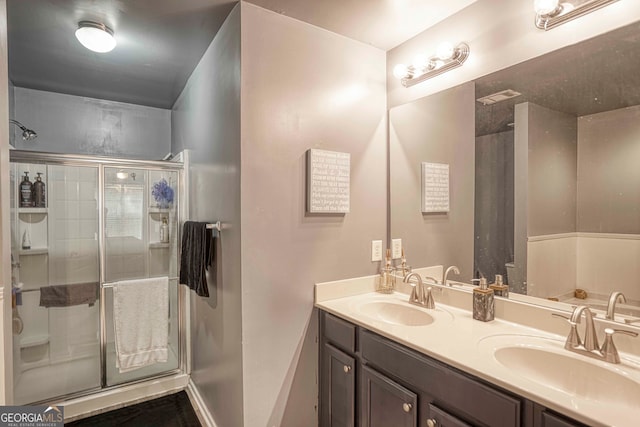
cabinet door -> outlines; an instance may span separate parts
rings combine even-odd
[[[431,404],[429,406],[429,416],[426,422],[427,427],[471,427],[471,425],[466,423],[454,416],[435,406]]]
[[[354,427],[355,423],[355,359],[344,353],[338,350],[329,344],[325,343],[323,348],[321,377],[322,379],[322,392],[321,401],[322,405],[321,414],[321,427]]]
[[[365,366],[362,370],[361,409],[361,427],[417,427],[417,413],[418,403],[416,394],[370,368]]]

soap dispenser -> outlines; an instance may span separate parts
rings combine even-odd
[[[393,293],[395,286],[395,277],[393,273],[395,271],[391,265],[391,256],[390,249],[387,249],[386,252],[385,263],[385,267],[381,268],[380,275],[380,280],[378,288],[378,292],[383,293]]]
[[[404,248],[402,248],[401,253],[401,265],[396,267],[396,271],[398,271],[402,277],[404,277],[412,271],[411,267],[406,263],[406,259],[405,255]]]
[[[494,291],[494,295],[497,296],[507,298],[509,297],[509,287],[503,283],[503,276],[499,274],[496,274],[495,279],[495,283],[492,284],[488,287]]]
[[[474,279],[473,282],[479,282],[479,286],[473,289],[473,319],[486,322],[494,320],[494,314],[495,310],[494,303],[494,293],[493,289],[489,289],[488,287],[486,278],[481,278],[479,279]]]

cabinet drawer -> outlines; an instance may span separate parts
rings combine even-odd
[[[339,348],[352,354],[356,352],[356,326],[350,323],[328,313],[322,311],[322,320],[323,334],[325,338]]]
[[[474,379],[462,374],[443,364],[370,332],[362,330],[360,336],[360,350],[363,361],[394,377],[413,388],[432,396],[435,402],[441,401],[446,403],[447,408],[452,408],[465,419],[474,420],[473,424],[478,424],[494,427],[519,427],[521,423],[521,400],[492,388]]]

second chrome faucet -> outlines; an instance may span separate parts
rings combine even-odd
[[[637,333],[630,331],[607,328],[604,330],[605,334],[605,339],[601,348],[598,343],[593,313],[587,306],[578,306],[574,310],[570,318],[559,314],[553,314],[553,316],[565,319],[570,325],[570,330],[564,346],[567,350],[612,363],[620,363],[620,357],[613,341],[613,335],[617,333],[638,337]],[[585,337],[583,341],[578,332],[577,325],[580,323],[583,313],[585,317]]]

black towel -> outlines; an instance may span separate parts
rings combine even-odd
[[[180,283],[186,285],[193,290],[200,296],[209,297],[206,271],[209,270],[209,278],[214,283],[216,278],[215,263],[215,235],[213,229],[207,229],[207,223],[203,222],[198,222],[188,221],[184,223],[183,230],[180,270]]]
[[[98,298],[99,288],[99,283],[85,283],[49,286],[40,288],[40,306],[48,308],[53,307],[66,307],[87,304],[92,307]]]

